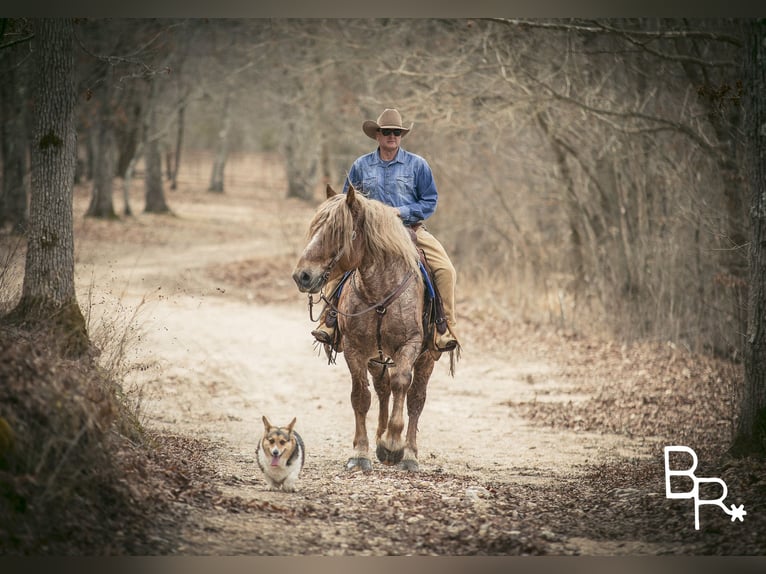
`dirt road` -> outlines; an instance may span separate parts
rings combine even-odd
[[[555,526],[537,518],[522,492],[530,486],[572,482],[583,465],[623,456],[645,455],[639,442],[609,434],[563,432],[531,425],[508,407],[508,401],[578,401],[564,381],[557,378],[558,366],[524,353],[524,342],[514,341],[501,351],[486,349],[479,336],[482,323],[465,319],[465,351],[454,378],[448,375],[446,360],[437,363],[420,423],[419,448],[421,472],[412,475],[375,463],[372,473],[348,473],[342,468],[351,451],[353,417],[349,400],[350,380],[342,357],[332,366],[313,349],[305,298],[292,286],[290,271],[314,208],[282,198],[277,167],[267,162],[239,173],[260,173],[259,187],[245,178],[229,182],[226,195],[214,195],[186,184],[187,191],[167,193],[175,217],[140,214],[122,223],[78,222],[77,269],[80,301],[89,301],[92,333],[101,325],[128,324],[126,389],[141,400],[142,421],[152,431],[199,438],[213,443],[209,458],[219,499],[207,505],[186,504],[179,554],[337,555],[516,553],[588,554],[656,551],[647,546],[602,543],[560,536]],[[307,448],[306,465],[295,493],[269,492],[256,464],[255,451],[263,414],[284,425],[294,416]],[[87,201],[87,191],[78,189],[77,206]],[[377,405],[374,398],[369,421],[374,421]],[[143,204],[138,189],[134,209]]]

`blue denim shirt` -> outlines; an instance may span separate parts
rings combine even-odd
[[[375,199],[394,207],[398,208],[403,222],[409,225],[425,220],[435,212],[438,196],[431,169],[426,160],[418,155],[406,151],[400,147],[395,158],[388,163],[380,159],[379,149],[358,158],[352,165],[342,191],[347,193],[349,180],[355,189],[370,198]]]

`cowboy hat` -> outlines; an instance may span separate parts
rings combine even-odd
[[[378,129],[389,128],[402,130],[402,137],[408,133],[414,124],[411,123],[409,128],[404,128],[402,125],[402,120],[399,111],[395,109],[385,109],[382,114],[378,117],[377,121],[368,120],[364,122],[362,128],[365,134],[372,139],[376,139],[376,133]]]

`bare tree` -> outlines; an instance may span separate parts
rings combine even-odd
[[[746,125],[747,172],[750,195],[749,289],[748,324],[744,355],[745,365],[745,381],[736,436],[732,451],[739,454],[766,454],[766,19],[747,22],[743,69],[745,95]]]
[[[91,199],[86,215],[92,217],[108,219],[116,218],[113,201],[113,183],[116,172],[115,166],[117,157],[117,152],[114,121],[115,115],[115,107],[112,102],[113,78],[114,71],[111,66],[104,65],[102,88],[98,92],[95,104],[97,108],[95,116],[95,133],[93,186],[91,194]]]
[[[231,92],[228,88],[223,97],[223,102],[220,120],[220,128],[218,134],[217,149],[215,159],[212,167],[210,183],[207,191],[220,193],[224,193],[224,173],[229,150],[229,142],[231,127],[231,117],[232,97]]]
[[[181,161],[183,147],[184,137],[186,102],[186,97],[183,97],[180,103],[177,114],[177,122],[175,151],[172,155],[172,166],[170,169],[170,189],[173,190],[177,189],[177,182],[179,169]]]
[[[25,272],[20,302],[5,319],[15,323],[50,326],[59,334],[63,351],[76,355],[86,352],[90,344],[83,316],[76,299],[74,280],[74,254],[72,196],[76,155],[74,63],[73,52],[74,29],[72,19],[34,19],[32,23],[35,39],[35,121],[32,150],[32,188]]]
[[[156,77],[149,80],[150,86],[150,95],[148,105],[148,112],[145,117],[144,132],[144,144],[146,168],[145,185],[145,213],[166,213],[170,211],[165,198],[162,177],[162,163],[159,145],[159,134],[157,128],[157,107],[159,86]]]

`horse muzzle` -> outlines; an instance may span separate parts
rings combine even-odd
[[[323,273],[312,273],[311,271],[304,269],[297,269],[292,276],[300,292],[314,294],[319,292],[324,285],[326,281],[325,277]]]

